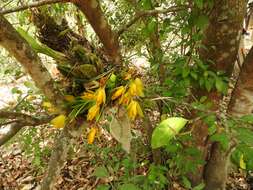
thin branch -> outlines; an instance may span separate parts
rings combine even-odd
[[[13,110],[16,110],[21,103],[30,95],[28,94],[27,94],[14,106]]]
[[[1,111],[0,109],[0,118],[11,119],[17,119],[21,121],[18,123],[21,123],[27,126],[29,125],[32,126],[41,124],[45,124],[44,123],[49,121],[51,117],[43,118],[45,119],[41,118],[38,118],[31,116],[27,114],[15,112],[5,111]]]
[[[10,124],[10,128],[7,133],[1,136],[0,141],[0,148],[3,145],[18,133],[23,127],[28,126],[36,126],[45,124],[49,122],[51,118],[46,118],[42,119],[32,118],[35,120],[31,123],[30,123],[26,121],[20,121],[11,125]]]
[[[18,120],[10,120],[12,121],[3,122],[5,123],[0,123],[0,128],[4,126],[9,125],[14,123],[18,123],[20,121]]]
[[[41,6],[46,5],[58,3],[61,3],[70,2],[70,0],[40,0],[42,1],[33,2],[29,4],[16,7],[9,9],[4,10],[0,10],[0,14],[7,14],[15,12],[21,11],[32,8]]]
[[[130,27],[134,24],[140,19],[143,17],[150,16],[154,16],[160,14],[167,14],[173,12],[181,11],[186,9],[190,7],[184,7],[186,6],[182,7],[174,6],[166,9],[159,9],[151,10],[141,11],[137,12],[135,17],[131,20],[117,32],[118,36],[119,36],[126,31]]]

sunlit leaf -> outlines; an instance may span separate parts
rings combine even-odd
[[[109,177],[109,174],[105,166],[100,166],[98,167],[97,167],[93,173],[93,176],[99,177],[100,178]]]
[[[240,157],[239,165],[241,169],[246,169],[246,163],[244,161],[244,157],[242,153]]]
[[[185,126],[188,120],[185,119],[181,117],[172,117],[163,121],[155,128],[153,132],[151,141],[151,145],[153,149],[162,147],[163,146],[167,145],[172,138],[177,134],[178,134],[181,129]]]

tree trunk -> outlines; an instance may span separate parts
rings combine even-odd
[[[202,49],[200,52],[201,57],[206,60],[210,60],[215,63],[211,67],[214,71],[220,70],[225,71],[226,75],[230,77],[236,59],[240,41],[243,24],[243,20],[246,12],[246,4],[244,0],[216,0],[214,4],[213,10],[210,16],[210,22],[209,26],[206,31],[205,36],[203,43],[204,46],[210,49],[206,50]],[[222,151],[219,143],[216,142],[212,145],[210,158],[207,162],[204,173],[204,177],[206,185],[206,190],[221,190],[225,189],[226,182],[227,176],[227,164],[229,156],[229,153]],[[214,110],[218,110],[219,106],[222,96],[217,93],[219,92],[214,92],[213,96],[217,97],[213,101],[214,106]],[[210,99],[210,94],[206,94]]]
[[[234,62],[236,61],[243,21],[246,9],[246,5],[244,0],[214,0],[214,6],[209,17],[209,24],[204,34],[204,38],[202,44],[205,48],[199,50],[200,57],[206,62],[211,61],[210,68],[215,72],[219,70],[224,72],[229,78],[233,69]],[[221,154],[218,143],[214,143],[210,151],[210,147],[207,142],[208,132],[208,126],[202,122],[194,123],[195,127],[193,133],[194,139],[196,139],[196,146],[201,150],[203,159],[206,160],[208,151],[211,154],[206,166],[198,168],[200,169],[195,174],[191,175],[191,179],[194,186],[201,182],[203,176],[205,177],[206,189],[219,190],[225,188],[226,179],[227,159],[224,159],[223,154]],[[196,97],[207,96],[213,103],[212,111],[218,111],[220,106],[219,104],[222,99],[222,95],[215,91],[209,93],[201,90],[195,93]]]

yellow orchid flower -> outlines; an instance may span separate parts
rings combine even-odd
[[[130,83],[129,88],[129,92],[131,96],[139,96],[143,97],[144,95],[143,91],[144,87],[142,82],[141,79],[137,78],[133,81],[133,79]]]
[[[123,80],[127,80],[131,79],[132,75],[130,73],[126,73],[123,79]]]
[[[43,102],[42,105],[49,113],[58,113],[61,111],[54,106],[54,105],[49,102]]]
[[[54,128],[61,128],[65,127],[66,117],[66,116],[62,114],[58,116],[53,119],[52,119],[50,123],[52,124]]]
[[[97,90],[96,95],[96,104],[101,105],[103,103],[105,103],[106,99],[106,97],[105,88],[103,87],[101,87]]]
[[[95,104],[95,105],[91,107],[88,111],[87,117],[87,121],[91,121],[98,115],[100,110],[100,106],[97,104]]]
[[[140,106],[138,102],[134,100],[132,100],[128,106],[127,109],[129,118],[132,120],[136,120],[135,119],[138,114],[140,117],[143,117],[143,113]]]
[[[93,92],[84,92],[82,96],[81,97],[82,99],[87,100],[94,100],[95,98],[95,93]]]
[[[137,86],[134,81],[131,81],[129,85],[129,90],[128,91],[131,96],[136,96],[137,94]]]
[[[129,92],[128,92],[124,94],[123,94],[119,100],[119,104],[128,105],[131,99],[130,94],[129,96]]]
[[[140,78],[136,78],[134,82],[136,86],[136,89],[137,95],[143,97],[144,95],[143,91],[144,87],[142,82]]]
[[[116,88],[116,90],[112,96],[112,98],[110,99],[114,100],[121,96],[125,91],[125,87],[123,86],[119,86],[121,87]]]
[[[97,127],[92,127],[88,134],[87,140],[88,144],[93,144],[93,143],[95,139],[95,137],[98,131]]]
[[[75,98],[73,95],[66,95],[65,94],[64,99],[69,102],[74,102]]]
[[[43,107],[48,108],[53,107],[53,105],[49,102],[43,102],[42,105]]]

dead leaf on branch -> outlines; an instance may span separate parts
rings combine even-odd
[[[124,108],[120,107],[118,113],[118,115],[114,108],[112,108],[108,111],[113,114],[110,115],[112,119],[111,118],[110,127],[110,132],[113,137],[120,143],[121,143],[123,149],[128,153],[130,152],[130,147],[132,135],[131,134],[131,126],[129,118],[128,118],[126,110]]]

